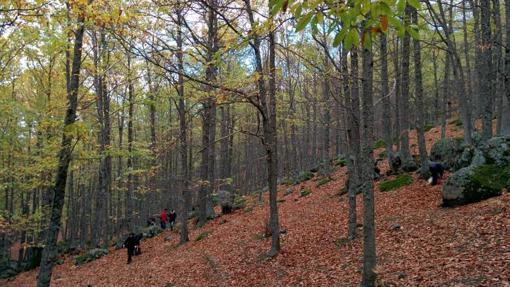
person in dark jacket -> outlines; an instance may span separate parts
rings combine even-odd
[[[139,247],[139,238],[138,240],[134,233],[130,233],[124,243],[124,247],[126,247],[127,248],[128,258],[127,264],[130,264],[132,261],[132,256],[134,255],[137,244]]]
[[[176,214],[175,210],[172,209],[172,210],[169,215],[168,218],[169,216],[169,224],[172,231],[176,221]]]
[[[141,253],[140,241],[142,240],[143,236],[143,234],[141,233],[136,235],[135,236],[135,246],[134,255],[140,255]]]
[[[444,165],[438,162],[430,162],[429,165],[429,170],[431,174],[432,178],[432,180],[431,185],[435,185],[438,183],[438,179],[442,178],[442,177],[444,173]]]

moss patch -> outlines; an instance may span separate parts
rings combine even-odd
[[[472,178],[478,182],[481,185],[488,188],[501,190],[501,189],[509,187],[510,179],[510,164],[505,167],[501,167],[495,164],[487,164],[476,167],[473,172]]]
[[[317,180],[316,187],[319,187],[328,183],[331,181],[331,178],[327,177],[325,177],[323,178],[318,181]]]
[[[75,265],[81,265],[95,260],[98,259],[103,256],[108,254],[108,250],[104,249],[96,248],[97,249],[92,249],[80,255],[75,258]]]
[[[309,188],[305,188],[300,191],[300,196],[303,197],[307,196],[311,194],[311,190]]]
[[[381,139],[377,140],[374,144],[374,149],[376,149],[383,148],[385,145],[385,143],[383,139]]]
[[[392,180],[387,180],[380,183],[379,188],[381,192],[385,192],[397,189],[403,186],[409,185],[413,182],[413,178],[408,174],[403,174],[398,176],[396,176],[398,177]]]
[[[196,237],[195,241],[200,241],[204,239],[209,236],[211,232],[209,231],[205,231],[201,233]]]

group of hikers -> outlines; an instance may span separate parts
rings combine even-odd
[[[135,234],[131,232],[125,241],[123,246],[127,248],[128,258],[127,262],[129,265],[132,261],[132,256],[141,254],[140,242],[143,237],[142,233],[135,235]],[[172,210],[169,214],[166,208],[159,214],[160,225],[161,229],[165,230],[168,224],[172,232],[175,225],[177,216],[175,210]],[[441,177],[442,178],[445,169],[443,164],[436,162],[431,161],[429,164],[429,170],[431,174],[431,177],[428,182],[432,185],[436,185]],[[156,216],[151,216],[153,217],[148,218],[147,223],[148,226],[157,226],[156,220]],[[378,167],[378,161],[376,161],[374,167],[374,172],[376,175],[375,180],[379,177],[380,173],[380,169]],[[397,169],[401,166],[401,161],[399,157],[393,159],[392,165],[396,165]]]
[[[140,242],[143,237],[143,234],[136,234],[131,231],[128,236],[123,245],[127,250],[128,259],[126,264],[131,264],[133,255],[140,255],[141,253]],[[172,210],[169,214],[167,209],[165,208],[159,216],[161,229],[165,230],[169,224],[171,230],[173,231],[175,224],[177,216],[175,210]],[[147,226],[157,226],[155,216],[151,216],[147,221]]]

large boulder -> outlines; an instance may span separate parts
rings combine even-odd
[[[442,190],[443,202],[443,206],[457,206],[480,201],[501,194],[501,190],[490,186],[484,185],[475,178],[475,174],[478,167],[474,166],[470,166],[461,169],[448,178]]]
[[[463,145],[463,140],[460,138],[447,138],[445,139],[441,139],[434,143],[431,149],[430,155],[430,159],[435,162],[442,162],[445,166],[446,169],[453,169],[455,170],[463,167],[457,164],[461,157],[469,157],[470,153],[469,150],[465,152],[465,148]],[[469,158],[465,159],[465,161],[469,161]]]
[[[217,194],[217,198],[220,205],[223,213],[229,213],[232,209],[233,207],[234,197],[232,192],[225,190],[219,190]]]
[[[503,166],[510,162],[510,137],[495,137],[490,139],[486,142],[480,146],[486,158],[488,163],[495,164],[500,165],[498,166]]]

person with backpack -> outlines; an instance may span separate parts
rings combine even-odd
[[[132,261],[132,257],[135,253],[136,246],[139,245],[139,238],[138,240],[134,233],[130,232],[128,236],[123,245],[127,250],[128,257],[127,264],[130,264]]]
[[[173,231],[173,227],[175,226],[176,218],[176,213],[174,209],[173,208],[169,215],[169,224],[172,231]]]
[[[439,179],[443,177],[444,172],[445,168],[444,168],[443,164],[442,164],[438,162],[430,162],[429,165],[429,170],[431,174],[431,179],[429,179],[429,183],[432,185],[434,185],[438,184]]]
[[[160,219],[161,228],[164,230],[166,229],[166,227],[168,220],[167,210],[168,211],[166,208],[161,212]]]

